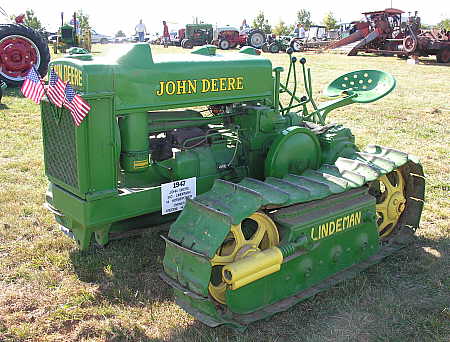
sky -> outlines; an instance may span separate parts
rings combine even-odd
[[[199,1],[179,0],[161,1],[155,0],[122,2],[117,0],[118,5],[113,5],[113,1],[90,0],[60,1],[51,1],[22,0],[18,1],[8,1],[0,5],[9,15],[23,13],[28,9],[33,9],[36,15],[48,31],[56,31],[60,24],[62,11],[67,19],[76,11],[80,10],[89,15],[89,21],[93,29],[102,34],[113,35],[122,29],[127,35],[134,34],[134,28],[141,18],[150,33],[162,32],[162,20],[167,20],[170,30],[177,29],[187,23],[192,23],[195,16],[206,23],[222,26],[229,25],[238,27],[244,18],[250,24],[259,11],[263,11],[270,24],[274,26],[281,20],[288,24],[294,24],[297,10],[304,9],[310,10],[312,21],[316,24],[320,24],[327,12],[331,11],[338,21],[345,22],[361,19],[361,13],[393,7],[408,12],[418,11],[423,23],[431,25],[450,17],[450,0],[386,0],[374,1],[354,0],[326,1],[322,0],[305,2],[298,1],[297,5],[293,5],[294,1],[282,0],[270,1],[266,0],[252,1],[235,0],[219,1]]]

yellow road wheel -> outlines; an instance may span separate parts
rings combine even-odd
[[[232,225],[230,232],[225,240],[217,251],[215,255],[211,260],[212,270],[211,278],[209,286],[209,291],[212,297],[219,303],[225,304],[225,294],[227,286],[222,277],[222,268],[226,265],[259,251],[267,249],[279,244],[279,235],[275,223],[265,214],[260,212],[256,212],[237,225]]]
[[[405,181],[400,171],[398,169],[380,177],[371,184],[369,191],[376,199],[376,207],[377,221],[380,238],[386,238],[393,232],[398,222],[401,215],[405,209],[406,198],[405,197]]]

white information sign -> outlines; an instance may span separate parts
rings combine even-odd
[[[191,199],[196,197],[196,177],[180,180],[169,183],[161,184],[161,195],[162,215],[180,211],[184,208],[187,198],[191,198]]]

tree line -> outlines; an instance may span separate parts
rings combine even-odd
[[[46,28],[38,18],[32,9],[25,10],[24,25],[25,25],[34,29],[38,31],[45,32]],[[89,19],[89,15],[83,12],[83,10],[76,11],[76,18],[81,29],[90,28]],[[68,22],[74,17],[71,13],[69,16],[64,19]],[[11,15],[10,18],[13,22],[17,15]]]
[[[287,25],[282,19],[272,28],[265,16],[263,11],[260,11],[253,21],[251,27],[260,29],[266,33],[272,33],[278,36],[287,35],[291,33],[295,28],[295,24]],[[311,12],[306,9],[301,9],[297,11],[296,20],[296,24],[304,25],[305,29],[308,30],[313,23],[311,19]],[[324,17],[322,23],[327,29],[332,29],[336,28],[337,20],[334,15],[330,10]]]

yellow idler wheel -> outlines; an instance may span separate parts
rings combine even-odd
[[[395,169],[394,171],[380,177],[370,185],[370,193],[376,197],[376,209],[378,229],[381,238],[386,238],[394,231],[399,219],[405,208],[406,199],[405,196],[405,181],[400,171]]]
[[[271,248],[279,244],[279,235],[275,224],[270,217],[263,213],[259,212],[255,212],[250,216],[237,225],[232,225],[230,232],[227,237],[210,262],[212,266],[212,273],[209,285],[209,291],[212,297],[219,303],[225,304],[225,293],[228,286],[222,277],[222,267],[257,252]]]

